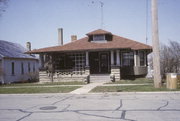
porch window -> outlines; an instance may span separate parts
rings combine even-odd
[[[55,60],[55,69],[62,70],[71,69],[69,70],[78,71],[84,71],[85,67],[85,53],[67,53],[69,54],[64,54],[56,57]]]
[[[75,71],[79,71],[84,70],[85,64],[85,55],[82,53],[79,53],[75,54]]]
[[[66,60],[65,64],[66,62],[65,69],[73,69],[75,65],[75,61],[74,63],[75,58],[73,54],[69,54],[66,56]]]
[[[144,51],[142,51],[139,53],[140,59],[140,66],[144,66],[145,64],[145,55]]]
[[[125,66],[134,66],[134,57],[133,52],[125,52],[123,53],[122,54],[122,62],[123,60],[122,65]]]

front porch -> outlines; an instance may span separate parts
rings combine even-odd
[[[110,77],[115,81],[119,81],[122,77],[127,76],[146,75],[147,73],[147,56],[148,52],[144,50],[136,50],[124,49],[122,50],[118,49],[116,50],[109,50],[89,51],[77,52],[51,53],[44,53],[40,54],[41,70],[45,70],[49,77],[54,76],[50,79],[53,81],[88,81],[91,74],[109,74],[109,79]]]

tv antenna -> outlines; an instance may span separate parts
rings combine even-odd
[[[98,3],[100,3],[101,11],[101,22],[100,27],[103,28],[104,22],[103,24],[104,18],[103,13],[104,15],[103,11],[104,3],[103,2],[98,0]],[[94,2],[96,1],[92,1],[92,4],[96,3]]]

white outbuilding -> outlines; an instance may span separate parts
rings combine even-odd
[[[18,44],[1,40],[0,41],[0,83],[4,84],[5,83],[19,82],[36,81],[38,80],[39,70],[39,66],[38,59],[35,58],[35,56],[27,54],[24,53],[27,51],[25,48]],[[29,43],[28,43],[29,45],[31,44]]]

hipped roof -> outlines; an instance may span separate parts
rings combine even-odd
[[[93,35],[106,34],[112,35],[112,41],[108,41],[104,43],[90,42],[89,41],[89,37],[85,37],[80,39],[66,44],[62,46],[57,46],[49,47],[45,48],[37,49],[27,52],[28,53],[32,53],[36,54],[41,53],[58,52],[75,51],[87,51],[100,50],[117,49],[124,49],[141,50],[152,50],[152,47],[148,45],[142,43],[129,39],[115,35],[110,32],[103,30],[100,29],[93,31],[85,35],[91,36],[89,35]]]

